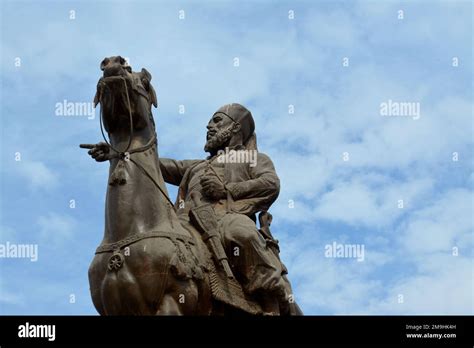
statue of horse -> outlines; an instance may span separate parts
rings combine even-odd
[[[103,144],[101,155],[109,149],[108,158],[110,162],[109,179],[106,197],[104,237],[89,268],[89,284],[93,303],[100,315],[206,315],[212,312],[212,298],[208,279],[205,275],[206,267],[205,260],[209,259],[208,252],[200,236],[193,236],[181,226],[167,192],[160,170],[159,164],[155,126],[151,110],[152,105],[157,106],[156,94],[151,84],[151,75],[145,69],[134,73],[122,57],[111,57],[103,60],[101,64],[103,76],[98,83],[94,104],[101,103],[101,121],[110,138],[110,147]],[[84,148],[93,148],[88,145],[80,145]]]
[[[98,161],[109,160],[110,165],[106,199],[104,237],[96,252],[89,269],[89,284],[93,303],[100,315],[206,315],[236,313],[262,314],[260,305],[246,296],[237,282],[226,279],[198,232],[190,231],[182,226],[171,202],[160,170],[155,123],[152,114],[152,106],[157,107],[157,96],[151,84],[151,74],[145,69],[134,73],[123,57],[116,56],[103,59],[101,66],[103,75],[98,82],[94,105],[101,104],[100,126],[106,143],[79,145],[90,150],[89,154]],[[104,129],[108,134],[110,142],[106,140]]]

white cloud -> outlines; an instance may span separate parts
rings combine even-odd
[[[20,175],[28,181],[29,186],[35,189],[43,189],[47,190],[56,187],[58,183],[59,175],[46,166],[43,162],[39,161],[29,160],[23,159],[15,163],[17,171]]]
[[[472,300],[468,297],[471,262],[462,256],[456,259],[432,253],[449,252],[455,243],[463,254],[469,246],[472,232],[472,200],[470,191],[454,191],[432,204],[430,200],[443,185],[439,169],[451,162],[452,151],[460,151],[461,165],[465,164],[472,141],[470,94],[445,85],[460,83],[452,71],[446,73],[439,64],[449,64],[452,55],[460,54],[462,64],[467,61],[461,54],[470,51],[452,49],[470,42],[467,22],[457,19],[464,9],[453,5],[428,6],[429,15],[424,14],[426,6],[408,5],[405,22],[397,22],[397,5],[360,1],[353,12],[342,6],[335,10],[317,8],[296,14],[297,20],[287,26],[285,15],[251,16],[254,8],[247,7],[246,21],[256,21],[257,26],[226,25],[226,15],[236,17],[234,12],[219,5],[219,15],[209,20],[209,8],[189,8],[187,21],[178,22],[176,9],[162,6],[159,11],[145,13],[142,7],[124,3],[104,12],[105,5],[82,10],[79,20],[73,23],[65,16],[39,27],[36,37],[21,29],[4,44],[5,57],[21,56],[24,66],[19,70],[8,64],[11,99],[5,98],[5,109],[15,109],[24,100],[47,115],[52,106],[44,105],[45,96],[53,100],[94,94],[99,62],[104,56],[120,54],[130,57],[135,71],[145,66],[152,74],[160,105],[156,114],[160,151],[177,158],[204,157],[202,150],[208,118],[221,104],[234,101],[248,105],[255,116],[260,149],[271,155],[283,183],[280,198],[271,210],[275,217],[275,235],[281,240],[282,254],[290,269],[290,279],[297,280],[295,292],[302,304],[316,314],[321,310],[331,313],[408,313],[465,312]],[[63,168],[82,165],[71,161],[70,157],[88,155],[57,146],[82,137],[99,136],[97,119],[41,139],[42,159],[51,157]],[[351,225],[344,232],[330,231],[337,239],[365,241],[367,255],[363,263],[322,258],[323,244],[328,234],[317,225],[322,220]],[[70,216],[51,213],[38,218],[41,240],[57,243],[72,237],[77,222]],[[17,162],[19,173],[33,188],[55,188],[60,175],[36,157],[36,161]],[[16,144],[58,124],[58,119],[37,122],[37,113],[24,114],[6,132],[10,144]],[[379,104],[388,99],[421,102],[421,119],[383,118],[379,113]],[[138,37],[132,29],[137,18],[150,25]],[[95,176],[87,194],[99,187],[104,188],[105,172],[102,168],[100,181]],[[42,16],[20,16],[15,25],[20,28]],[[97,33],[95,24],[113,21],[123,23]],[[405,307],[396,304],[398,292],[405,293]],[[350,68],[341,68],[342,56],[350,57]],[[232,59],[237,56],[242,60],[239,68],[232,67]],[[396,261],[413,266],[414,271],[396,266]],[[345,150],[350,153],[350,161],[346,163],[340,158]],[[178,104],[186,105],[186,114],[178,115]],[[381,233],[371,236],[366,229],[380,228]],[[404,200],[405,210],[397,209],[398,198]],[[295,105],[295,115],[288,114],[288,104]],[[295,209],[288,208],[288,199],[295,200]],[[36,122],[34,127],[21,127],[21,123]],[[441,55],[430,55],[437,46]],[[397,228],[399,218],[407,221]],[[450,284],[463,284],[458,290]],[[287,232],[284,222],[293,227]],[[124,50],[123,42],[131,43]]]
[[[69,215],[61,215],[55,212],[51,212],[44,216],[40,216],[37,221],[40,228],[40,231],[39,231],[42,242],[50,244],[60,244],[67,240],[72,238],[75,228],[77,225],[77,221]]]
[[[8,226],[2,225],[0,225],[0,242],[5,242],[7,241],[12,242],[16,240],[17,239],[17,235],[16,231],[12,228]]]
[[[310,238],[314,240],[315,235],[302,238],[304,243],[310,244],[310,246],[300,244],[294,256],[288,259],[289,277],[293,282],[296,299],[303,307],[309,309],[306,314],[319,314],[323,313],[340,314],[350,314],[363,313],[371,298],[382,291],[383,287],[382,280],[370,275],[379,267],[382,267],[391,257],[372,251],[366,246],[366,254],[363,262],[358,262],[354,259],[324,258],[324,243],[309,242]]]
[[[419,272],[411,276],[407,276],[388,289],[388,294],[386,298],[380,301],[371,301],[368,311],[373,314],[430,314],[434,315],[449,314],[474,314],[474,290],[472,272],[472,259],[443,254],[429,256],[425,255],[418,260]],[[403,303],[399,303],[399,295],[403,295]],[[429,271],[424,269],[423,265],[429,265]]]
[[[3,275],[0,279],[0,315],[6,314],[3,309],[2,305],[22,306],[25,302],[24,296],[21,292],[12,290],[7,288],[9,283]]]
[[[24,303],[24,297],[15,292],[9,292],[2,287],[0,287],[0,303],[2,304],[20,306]]]
[[[444,194],[440,199],[428,206],[417,211],[411,215],[407,223],[403,226],[400,241],[406,251],[414,254],[438,252],[450,252],[453,247],[457,246],[461,249],[470,245],[459,245],[459,242],[468,240],[463,236],[472,236],[474,223],[473,222],[473,192],[466,189],[453,189]]]
[[[337,182],[332,190],[324,194],[321,198],[315,210],[316,217],[330,220],[334,220],[354,225],[364,225],[370,227],[376,227],[385,226],[392,223],[395,219],[403,214],[405,210],[410,208],[419,198],[427,193],[431,189],[432,185],[431,180],[425,179],[421,179],[404,182],[398,182],[390,180],[386,177],[384,185],[370,186],[371,176],[360,175],[347,182]],[[399,200],[403,200],[403,209],[399,208]],[[384,180],[378,177],[377,180]]]
[[[326,313],[347,314],[474,314],[474,295],[472,249],[473,245],[472,236],[472,192],[465,189],[452,189],[437,197],[421,204],[427,198],[422,195],[411,207],[405,219],[398,227],[393,223],[385,226],[383,235],[370,236],[366,234],[361,237],[336,231],[330,237],[317,227],[308,226],[294,235],[295,231],[285,231],[281,236],[284,260],[290,271],[290,279],[295,281],[294,292],[304,307],[310,309],[310,314]],[[323,256],[324,245],[330,238],[340,243],[359,243],[360,238],[364,239],[365,251],[364,261],[359,263],[352,259],[328,259]],[[406,186],[405,190],[416,195],[431,185],[428,181]],[[354,190],[358,189],[372,199],[365,203],[380,212],[380,207],[375,206],[373,197],[363,187],[355,186]],[[458,255],[453,255],[453,246],[458,247]],[[399,303],[399,295],[403,295],[403,303]],[[341,206],[341,211],[348,211],[347,207]],[[346,197],[356,196],[355,192]]]

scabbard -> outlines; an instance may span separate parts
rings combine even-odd
[[[222,244],[218,230],[218,224],[214,210],[211,204],[203,204],[190,209],[189,215],[191,223],[196,227],[203,237],[217,263],[221,265],[225,272],[228,278],[234,278],[232,271],[228,262],[228,259]]]

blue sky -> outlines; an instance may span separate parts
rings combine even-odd
[[[160,156],[182,159],[204,157],[205,126],[212,113],[223,104],[236,101],[247,106],[254,115],[260,151],[272,157],[283,186],[278,201],[270,208],[275,218],[271,229],[280,242],[296,299],[306,314],[473,314],[473,217],[472,18],[472,4],[468,1],[329,1],[207,1],[193,2],[99,1],[1,1],[1,171],[0,242],[38,244],[38,260],[0,258],[0,314],[95,314],[88,290],[87,269],[103,233],[103,214],[108,165],[93,162],[77,144],[101,141],[98,118],[55,116],[55,105],[64,101],[90,102],[94,95],[102,58],[113,55],[128,57],[135,71],[144,67],[151,72],[160,105],[154,114],[158,129]],[[381,116],[380,104],[388,101],[420,103],[420,118]],[[325,257],[325,245],[335,243],[364,245],[365,259]],[[185,113],[179,114],[179,105],[184,105]],[[177,190],[169,188],[173,199]],[[178,18],[182,9],[186,18]]]

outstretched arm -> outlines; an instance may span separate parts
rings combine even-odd
[[[187,169],[191,166],[200,161],[201,160],[177,160],[166,158],[159,158],[160,165],[160,169],[165,182],[174,185],[179,186],[184,175]]]
[[[80,144],[79,146],[80,148],[89,149],[88,154],[94,159],[98,162],[103,162],[109,160],[111,156],[110,146],[103,142],[99,142],[101,143],[93,144]]]
[[[187,169],[192,165],[193,165],[201,160],[177,160],[166,158],[160,158],[159,161],[160,165],[160,169],[162,173],[164,179],[167,183],[175,185],[179,185]],[[113,152],[107,144],[103,142],[95,144],[79,144],[80,148],[89,149],[88,154],[94,159],[98,162],[103,162],[111,159]]]

